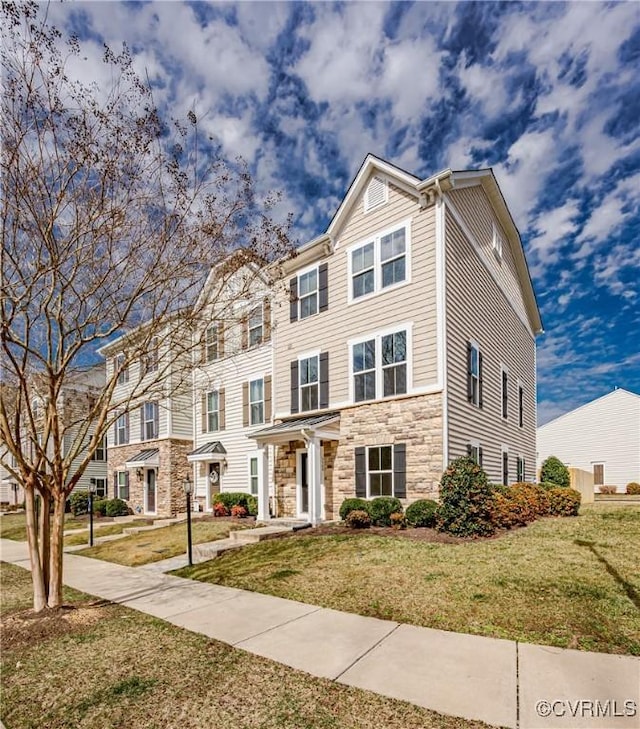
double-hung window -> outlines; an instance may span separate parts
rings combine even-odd
[[[393,448],[390,446],[377,446],[368,448],[367,462],[368,497],[385,496],[393,496]]]
[[[98,443],[94,452],[91,458],[92,461],[106,461],[106,439],[104,436]]]
[[[215,324],[208,327],[205,334],[205,355],[207,363],[219,359],[219,347],[218,343],[219,339],[218,332],[218,325]]]
[[[248,346],[251,347],[261,344],[264,340],[264,330],[263,307],[260,305],[252,309],[249,314],[247,322],[248,334]]]
[[[158,371],[159,352],[158,354],[159,344],[158,337],[153,337],[150,341],[148,350],[143,358],[143,375],[148,373]]]
[[[352,345],[353,397],[355,402],[359,402],[384,397],[388,397],[406,393],[408,388],[408,358],[407,329],[387,334],[378,335],[373,338]]]
[[[317,313],[318,311],[318,269],[316,268],[298,276],[299,319],[303,319]]]
[[[501,408],[502,418],[507,419],[508,417],[508,371],[504,365],[501,369]]]
[[[141,433],[142,440],[150,440],[158,438],[158,402],[145,402],[141,409],[142,424]]]
[[[212,391],[207,393],[206,398],[206,418],[207,432],[211,432],[219,430],[220,420],[220,412],[219,391]]]
[[[130,495],[129,492],[129,475],[127,471],[117,471],[116,474],[115,485],[116,497],[125,500],[129,500]]]
[[[468,400],[474,405],[478,407],[482,407],[482,355],[478,345],[473,342],[468,342],[467,347],[467,366],[468,388]]]
[[[264,421],[264,379],[257,379],[259,380],[254,380],[249,383],[249,401],[250,423],[251,425],[262,424]]]
[[[319,357],[317,355],[302,359],[299,362],[300,398],[300,410],[305,411],[316,410],[319,406]]]
[[[522,456],[518,456],[517,461],[517,482],[521,482],[525,481],[525,460]]]
[[[481,447],[478,442],[473,441],[467,444],[467,453],[469,458],[476,462],[479,466],[483,466],[483,452]]]
[[[118,445],[127,444],[129,441],[129,414],[126,412],[118,416],[115,426],[115,444]]]
[[[376,399],[376,339],[373,339],[353,345],[354,402]]]
[[[125,354],[118,354],[114,359],[114,369],[118,372],[117,379],[117,384],[120,385],[126,384],[129,380],[129,376],[128,367],[125,366]]]
[[[258,457],[249,457],[249,479],[250,493],[254,495],[258,495],[258,484],[259,480],[258,461]]]
[[[356,300],[364,296],[378,292],[397,284],[407,281],[408,277],[408,251],[409,225],[406,223],[396,228],[379,234],[373,239],[351,250],[350,255],[351,278],[350,287],[351,300]]]
[[[95,494],[97,498],[102,499],[107,497],[107,479],[102,477],[93,479],[96,489]]]

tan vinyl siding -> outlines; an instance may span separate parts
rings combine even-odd
[[[168,435],[169,437],[190,440],[193,438],[193,413],[192,394],[190,388],[187,392],[183,392],[175,395],[170,401],[171,411],[171,434],[161,430],[161,437]],[[163,416],[161,407],[160,417],[161,425]]]
[[[291,395],[289,374],[291,361],[309,352],[329,352],[329,408],[342,406],[349,401],[349,340],[412,321],[413,389],[434,385],[437,381],[435,253],[435,214],[433,206],[422,211],[416,198],[391,185],[388,202],[365,214],[362,197],[354,204],[353,211],[339,232],[334,254],[323,260],[328,263],[328,310],[302,320],[290,322],[287,297],[275,309],[277,313],[275,403],[276,417],[290,413]],[[410,282],[349,303],[349,249],[355,244],[365,244],[373,236],[409,221],[410,225]]]
[[[516,481],[516,460],[519,454],[525,458],[526,478],[533,481],[535,474],[536,403],[535,380],[535,355],[534,340],[512,308],[510,302],[487,270],[449,211],[446,215],[446,268],[447,384],[448,409],[449,457],[453,459],[467,453],[467,442],[478,441],[483,450],[483,464],[492,482],[502,481],[501,446],[508,446],[510,482]],[[467,343],[470,339],[479,343],[483,358],[483,409],[471,405],[467,395]],[[508,420],[502,419],[501,380],[501,365],[508,367]],[[519,428],[517,379],[524,384],[524,426]]]
[[[526,309],[520,285],[513,254],[505,232],[498,222],[482,186],[478,184],[475,186],[452,190],[448,194],[456,210],[460,214],[479,245],[487,263],[500,285],[507,294],[514,308],[523,321],[527,321]],[[497,226],[504,242],[501,260],[496,257],[493,250],[493,224]]]

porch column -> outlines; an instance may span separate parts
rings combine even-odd
[[[260,456],[258,462],[258,508],[257,521],[267,521],[270,519],[269,508],[269,469],[268,446],[260,442],[259,447]]]
[[[322,499],[322,483],[321,485],[322,472],[320,438],[313,436],[308,439],[308,462],[309,494],[309,519],[312,525],[316,525],[322,522],[323,518]]]

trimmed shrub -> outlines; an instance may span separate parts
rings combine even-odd
[[[93,505],[93,512],[95,516],[102,516],[102,517],[106,516],[106,509],[108,500],[104,499],[100,499],[98,500],[94,500]]]
[[[412,527],[422,527],[431,528],[435,527],[436,521],[436,510],[438,506],[437,502],[429,499],[420,499],[409,505],[406,511],[406,520],[408,525]]]
[[[370,504],[367,500],[360,498],[347,498],[342,503],[339,510],[340,519],[344,521],[350,512],[356,510],[368,512],[369,514]]]
[[[559,487],[549,491],[548,495],[550,503],[550,514],[554,516],[574,516],[578,515],[581,499],[580,493],[576,490]]]
[[[71,513],[75,516],[86,514],[88,513],[89,505],[89,497],[87,492],[77,492],[75,491],[70,495],[69,500]]]
[[[496,528],[505,529],[510,529],[523,523],[519,519],[519,514],[515,504],[515,500],[508,492],[496,491],[493,495],[491,507],[491,518],[493,523]]]
[[[560,487],[570,487],[570,476],[568,468],[555,456],[549,456],[543,463],[541,468],[540,477],[540,482],[550,482],[555,484]]]
[[[257,516],[258,510],[258,504],[257,497],[253,495],[247,495],[246,506],[249,516]]]
[[[436,512],[436,525],[438,529],[459,536],[469,536],[473,537],[490,535],[495,531],[492,519],[493,487],[489,484],[485,471],[470,457],[462,457],[453,461],[443,473],[440,484],[440,504]]]
[[[631,495],[640,495],[640,484],[636,482],[631,482],[627,484],[626,489],[626,494]]]
[[[110,499],[106,504],[106,516],[113,517],[121,516],[125,516],[129,514],[129,508],[126,503],[126,502],[118,498]]]
[[[371,526],[371,517],[367,511],[355,509],[350,511],[347,515],[345,520],[348,527],[355,529],[368,528]]]
[[[235,505],[243,506],[248,511],[249,498],[256,498],[245,492],[221,492],[214,495],[214,503],[223,503],[229,513]]]
[[[397,529],[406,529],[407,524],[406,519],[404,514],[400,512],[395,512],[391,514],[390,519],[392,528]]]
[[[382,496],[373,499],[369,505],[369,512],[373,524],[377,526],[391,526],[391,515],[396,512],[403,513],[403,508],[401,503],[397,498]]]
[[[603,485],[599,487],[599,493],[609,495],[617,493],[617,488],[614,486],[607,485]]]
[[[235,518],[243,518],[247,517],[248,513],[247,508],[241,505],[237,504],[231,508],[231,516]]]
[[[229,511],[225,505],[221,502],[214,502],[213,509],[214,517],[225,517],[229,515]]]
[[[538,485],[540,487],[547,491],[554,489],[559,487],[554,483],[541,481]]]
[[[535,484],[524,482],[518,482],[509,487],[509,491],[515,495],[516,499],[525,504],[532,512],[533,516],[532,520],[540,516],[548,515],[550,508],[549,498],[545,489]]]

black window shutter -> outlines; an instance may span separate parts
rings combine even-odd
[[[329,375],[328,360],[329,356],[328,352],[321,353],[319,358],[320,380],[319,405],[320,408],[329,408]]]
[[[114,488],[113,492],[114,494],[114,498],[119,498],[118,487],[118,472],[114,470],[113,475],[114,479],[113,477]]]
[[[478,449],[478,459],[480,467],[483,467],[483,450],[480,446]]]
[[[406,498],[406,444],[403,443],[394,445],[394,461],[393,465],[394,475],[394,496],[397,498]]]
[[[468,399],[471,403],[473,399],[472,370],[472,346],[469,341],[467,344],[467,373],[468,395]]]
[[[362,498],[366,498],[367,493],[366,480],[366,451],[365,447],[355,447],[355,470],[356,492],[356,497]]]
[[[328,263],[324,263],[319,266],[319,312],[326,311],[328,308]]]
[[[154,437],[157,438],[159,437],[159,404],[157,403],[155,404],[154,415]]]
[[[293,360],[290,365],[291,369],[291,413],[299,413],[298,390],[298,360]]]
[[[478,382],[479,390],[479,407],[482,408],[483,406],[483,357],[481,352],[479,352],[478,357],[479,379],[479,384]]]
[[[467,446],[467,456],[470,457],[471,457],[472,453],[472,447],[470,443],[468,443]]]
[[[128,470],[125,475],[125,500],[129,500],[130,496],[129,483],[129,475]]]
[[[290,321],[292,322],[297,320],[298,316],[298,282],[297,276],[290,279]]]

